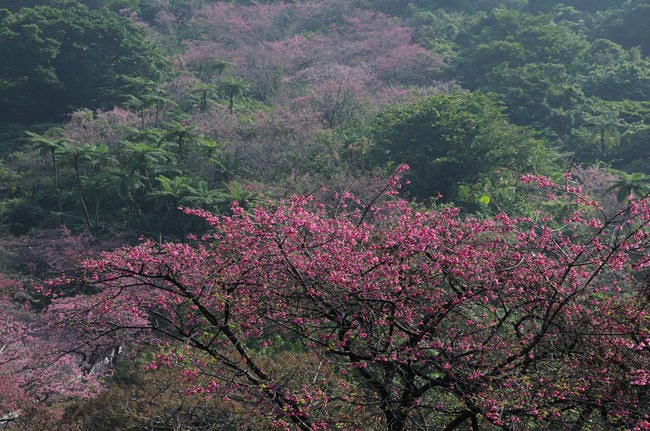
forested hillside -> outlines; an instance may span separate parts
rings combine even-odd
[[[302,1],[130,0],[7,0],[0,2],[0,266],[0,430],[386,430],[650,430],[650,242],[650,0],[340,0]]]

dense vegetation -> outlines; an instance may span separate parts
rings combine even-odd
[[[12,430],[171,430],[298,429],[400,430],[650,429],[650,315],[647,278],[650,165],[650,6],[649,0],[388,0],[258,1],[172,0],[7,0],[0,4],[0,356],[0,427]]]
[[[3,39],[1,56],[12,61],[4,61],[0,73],[2,80],[2,101],[3,121],[10,121],[28,123],[59,120],[79,108],[101,109],[111,108],[124,102],[128,89],[124,80],[135,75],[157,80],[165,73],[165,61],[156,48],[144,38],[144,32],[133,25],[125,18],[105,10],[93,11],[74,1],[59,1],[47,6],[20,9],[14,13],[4,11],[1,24]]]

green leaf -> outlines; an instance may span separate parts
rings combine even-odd
[[[491,200],[490,196],[486,195],[482,195],[478,198],[478,202],[483,205],[486,206],[491,202]]]

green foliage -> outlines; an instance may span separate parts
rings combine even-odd
[[[465,26],[468,19],[466,15],[458,12],[448,12],[444,10],[421,10],[414,13],[411,19],[416,29],[414,39],[419,43],[427,47],[435,54],[448,61],[452,60],[459,47],[455,41],[457,36]]]
[[[459,53],[456,70],[463,76],[464,82],[471,86],[479,85],[481,75],[496,66],[505,63],[513,67],[529,63],[548,63],[563,64],[568,67],[577,63],[589,45],[585,38],[566,27],[555,23],[552,16],[544,15],[532,15],[508,9],[496,9],[484,17],[479,16],[458,36],[464,47],[463,52]]]
[[[238,97],[243,96],[249,89],[250,85],[240,78],[232,77],[227,76],[220,80],[217,89],[218,92],[228,99],[229,103],[229,109],[230,113],[234,113],[234,99]]]
[[[627,170],[647,170],[647,166],[633,159],[642,159],[647,153],[647,140],[643,131],[650,124],[643,105],[650,97],[650,64],[638,49],[627,49],[616,42],[602,37],[607,35],[606,29],[614,27],[614,17],[622,17],[632,9],[642,14],[642,6],[632,2],[617,5],[610,2],[569,2],[569,6],[540,1],[519,10],[502,8],[471,17],[451,41],[457,54],[451,61],[453,73],[461,79],[463,86],[475,90],[495,92],[505,104],[508,117],[517,124],[531,126],[568,153],[574,153],[577,162],[604,161]],[[530,14],[525,10],[545,13]]]
[[[650,61],[641,55],[638,50],[626,50],[621,46],[609,40],[600,39],[593,42],[585,59],[587,67],[584,83],[585,93],[589,96],[595,96],[607,100],[619,100],[623,99],[639,101],[645,101],[650,100]]]
[[[650,176],[642,173],[635,173],[629,174],[625,172],[614,169],[609,169],[610,172],[619,178],[609,187],[604,191],[607,192],[617,189],[617,199],[621,202],[627,203],[629,197],[638,198],[646,196],[650,191]]]
[[[546,13],[552,11],[558,7],[558,5],[565,5],[580,10],[593,12],[605,10],[606,9],[617,8],[626,0],[564,0],[560,2],[557,0],[529,0],[526,10],[533,12],[542,12]]]
[[[555,23],[552,16],[528,14],[513,10],[497,9],[484,17],[475,19],[458,38],[462,47],[454,63],[454,70],[469,88],[496,92],[502,96],[508,107],[508,113],[514,122],[524,125],[532,125],[541,130],[547,129],[559,135],[566,135],[579,119],[580,105],[584,98],[583,92],[573,74],[589,46],[586,38],[566,27]]]
[[[574,153],[578,160],[586,162],[604,161],[621,170],[630,171],[650,172],[650,166],[646,161],[650,155],[647,143],[650,137],[650,103],[630,100],[616,101],[603,100],[594,97],[587,100],[581,113],[583,117],[582,123],[571,131],[571,136],[568,142],[568,146]]]
[[[622,135],[619,146],[616,153],[617,158],[612,163],[614,166],[626,171],[633,172],[637,172],[650,173],[650,122],[646,122],[644,125],[639,125],[633,130]]]
[[[550,133],[562,136],[568,134],[581,120],[581,106],[585,98],[580,86],[576,84],[564,65],[548,63],[531,63],[516,67],[511,67],[506,64],[501,64],[486,74],[485,79],[485,87],[497,92],[508,105],[508,112],[511,119],[516,123],[522,125],[530,125],[540,130],[550,129]]]
[[[394,15],[403,15],[413,10],[437,10],[442,9],[450,11],[460,11],[470,13],[474,13],[485,10],[490,10],[499,7],[504,7],[521,8],[528,4],[528,0],[414,0],[410,1],[398,0],[376,0],[368,3],[373,9]]]
[[[25,144],[25,126],[18,123],[6,123],[4,124],[0,123],[0,161],[13,152],[19,150],[21,146]],[[33,130],[41,129],[40,125],[34,125]]]
[[[422,200],[441,193],[446,201],[472,205],[477,203],[488,205],[490,197],[482,192],[481,186],[488,178],[500,175],[496,171],[541,171],[550,167],[554,156],[530,130],[510,124],[503,112],[503,107],[490,95],[480,93],[454,94],[438,94],[408,105],[393,107],[376,117],[372,131],[374,145],[369,155],[374,165],[391,167],[404,162],[412,167],[411,183],[407,188],[408,192]]]
[[[114,11],[118,11],[126,9],[137,11],[142,0],[78,0],[76,1],[92,9],[97,9],[106,8]],[[60,0],[4,0],[2,6],[7,9],[14,12],[18,11],[23,8],[32,8],[38,6],[48,6],[60,4]]]
[[[196,228],[196,221],[187,220],[178,210],[179,206],[201,207],[216,211],[226,210],[232,200],[239,200],[243,203],[253,195],[229,182],[221,158],[220,145],[188,126],[172,122],[167,129],[132,129],[118,142],[103,143],[99,137],[95,142],[80,142],[65,137],[63,129],[55,128],[41,134],[28,132],[25,151],[11,154],[0,172],[0,178],[7,186],[0,189],[0,196],[4,201],[0,208],[0,217],[11,232],[20,235],[34,229],[56,227],[64,224],[74,229],[86,229],[100,235],[132,229],[151,235],[180,236],[189,228]],[[19,181],[20,175],[27,175],[27,179]]]
[[[648,24],[650,21],[650,2],[647,0],[637,0],[624,2],[621,9],[610,11],[599,26],[599,30],[603,36],[626,47],[640,47],[645,55],[650,55],[650,27]]]
[[[33,122],[58,119],[79,107],[100,108],[110,108],[125,101],[125,86],[121,80],[121,76],[136,76],[157,81],[166,73],[167,65],[160,52],[146,37],[143,30],[135,26],[127,19],[107,9],[93,10],[72,0],[58,0],[49,5],[21,9],[15,13],[6,13],[0,17],[0,57],[12,60],[0,62],[0,109],[4,114],[3,121]]]

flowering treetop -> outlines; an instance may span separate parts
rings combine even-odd
[[[375,429],[379,430],[432,429],[454,430],[466,423],[474,429],[581,429],[590,421],[628,429],[650,429],[648,403],[650,324],[645,267],[649,265],[647,225],[650,221],[650,202],[646,199],[634,200],[617,214],[607,214],[568,180],[565,186],[556,185],[545,177],[527,176],[521,179],[547,191],[567,216],[559,220],[543,214],[515,218],[504,214],[488,219],[462,218],[454,208],[419,210],[402,200],[378,198],[366,203],[346,193],[334,208],[303,195],[246,211],[235,205],[230,216],[217,216],[202,210],[185,209],[186,213],[204,218],[212,231],[183,243],[143,243],[104,254],[102,258],[84,262],[87,277],[80,281],[95,288],[96,294],[85,297],[87,324],[111,330],[121,328],[151,330],[165,346],[148,367],[178,367],[194,393],[227,397],[250,403],[251,413],[270,418],[278,429]],[[286,351],[313,358],[299,363],[274,364],[273,356]],[[390,195],[400,186],[397,174],[389,179],[385,192]]]

